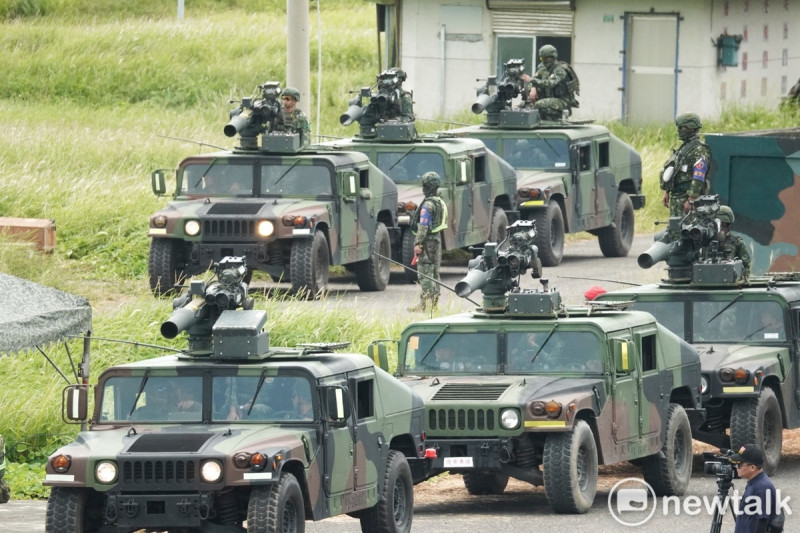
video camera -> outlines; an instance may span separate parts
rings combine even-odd
[[[704,463],[704,473],[717,476],[717,478],[728,482],[739,478],[737,471],[734,464],[730,458],[736,453],[728,449],[720,449],[720,453],[707,452],[703,452],[702,456]]]
[[[258,86],[256,97],[242,98],[239,106],[229,112],[230,120],[223,129],[225,136],[232,137],[238,133],[244,138],[254,138],[270,129],[274,120],[278,115],[281,109],[279,98],[282,91],[280,82],[269,81]]]
[[[511,99],[521,95],[523,107],[527,101],[527,93],[524,89],[525,84],[521,77],[525,69],[524,59],[510,59],[504,63],[502,76],[498,82],[496,76],[490,76],[485,84],[477,90],[478,98],[471,107],[472,113],[479,114],[485,110],[489,113],[495,113],[511,107]]]

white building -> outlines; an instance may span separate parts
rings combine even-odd
[[[475,98],[474,88],[482,84],[475,80],[500,73],[503,62],[512,58],[525,58],[527,72],[535,71],[536,52],[543,44],[552,44],[559,50],[559,58],[573,64],[581,82],[580,108],[574,111],[574,118],[619,119],[630,121],[668,121],[683,112],[694,111],[704,118],[716,118],[725,106],[775,106],[800,76],[800,0],[677,0],[657,2],[618,0],[368,0],[377,4],[381,49],[381,69],[399,65],[409,75],[405,86],[415,91],[415,113],[422,118],[444,117],[468,108]]]

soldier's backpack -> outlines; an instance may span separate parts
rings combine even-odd
[[[575,96],[580,94],[580,83],[577,75],[572,66],[568,63],[564,61],[559,61],[560,66],[564,69],[567,75],[566,85],[569,93],[570,103],[571,107],[579,107],[579,104]]]

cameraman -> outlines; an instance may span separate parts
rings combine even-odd
[[[739,510],[736,516],[734,533],[756,533],[779,532],[783,530],[782,526],[783,518],[778,512],[777,506],[779,499],[772,481],[762,469],[764,461],[763,450],[754,444],[744,444],[739,448],[738,452],[730,457],[730,461],[736,468],[739,477],[748,481],[739,504]]]

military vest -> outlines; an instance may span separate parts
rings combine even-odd
[[[419,218],[421,209],[427,202],[429,211],[431,216],[431,222],[429,230],[429,234],[435,234],[440,232],[447,227],[447,216],[448,212],[446,203],[438,196],[431,196],[424,199],[413,214],[411,228],[412,233],[416,234],[418,230]]]

